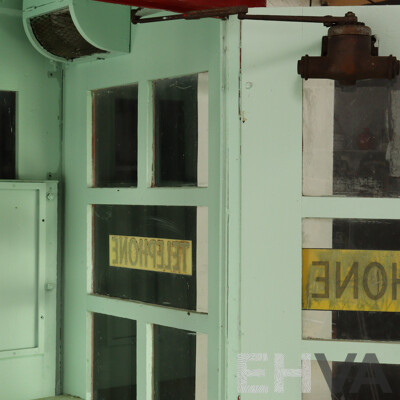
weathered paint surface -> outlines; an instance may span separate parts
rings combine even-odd
[[[322,310],[380,311],[400,312],[399,274],[400,264],[400,251],[352,250],[322,249],[303,249],[303,309]]]
[[[136,269],[158,272],[172,273],[182,275],[192,275],[192,241],[168,239],[127,236],[109,235],[109,265],[113,267],[118,267]]]

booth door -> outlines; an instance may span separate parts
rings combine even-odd
[[[325,400],[340,399],[386,400],[399,398],[399,298],[398,294],[400,235],[398,152],[399,132],[399,81],[365,81],[353,86],[342,86],[338,82],[313,79],[303,82],[297,73],[297,62],[303,55],[320,56],[322,36],[327,35],[327,28],[320,24],[242,21],[242,90],[241,94],[242,138],[242,242],[241,305],[241,352],[248,355],[247,380],[240,380],[241,400],[265,398]],[[398,19],[400,10],[398,6],[352,8],[360,19],[377,35],[380,55],[400,55]],[[350,8],[313,8],[265,9],[265,14],[318,15],[344,15]],[[250,372],[257,369],[258,377],[250,376]]]
[[[56,275],[57,220],[57,184],[53,182],[34,183],[17,181],[2,181],[0,185],[0,312],[0,400],[30,400],[55,394],[56,375]]]
[[[224,265],[221,243],[224,236],[222,207],[224,186],[222,167],[220,120],[220,22],[208,19],[197,24],[152,24],[148,35],[143,29],[136,30],[130,55],[94,63],[72,65],[65,71],[65,173],[66,179],[65,272],[65,329],[64,392],[95,400],[134,399],[167,399],[196,400],[217,399],[223,387],[222,368],[223,293],[221,289]],[[193,47],[195,37],[201,41]],[[167,59],[170,69],[164,67]]]

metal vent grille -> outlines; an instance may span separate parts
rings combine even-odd
[[[56,11],[31,18],[30,23],[33,33],[37,40],[44,49],[54,55],[69,60],[100,53],[107,53],[107,52],[92,45],[84,39],[75,26],[68,8],[64,8]]]

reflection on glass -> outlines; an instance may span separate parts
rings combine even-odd
[[[398,4],[396,3],[385,0],[373,0],[372,4],[370,0],[321,0],[317,3],[323,6],[352,6],[369,5],[373,4],[376,6],[382,6],[388,4]]]
[[[154,400],[207,400],[207,336],[203,334],[171,328],[155,325],[154,328]]]
[[[339,84],[326,83],[326,85],[304,82],[303,94],[304,122],[303,137],[304,141],[303,190],[304,195],[337,195],[379,197],[397,197],[400,193],[400,115],[399,111],[400,101],[400,81],[371,80],[359,82],[354,86],[343,86]]]
[[[185,309],[207,312],[208,283],[207,278],[208,263],[207,254],[207,208],[201,207],[94,205],[93,209],[94,227],[94,274],[93,279],[94,293],[98,294]]]
[[[16,103],[16,92],[0,91],[0,170],[0,179],[16,179],[16,144],[15,125]]]
[[[362,362],[354,362],[354,358],[350,354],[351,362],[331,362],[326,360],[324,356],[320,353],[318,361],[311,361],[311,392],[302,394],[303,400],[368,400],[394,400],[399,398],[400,394],[400,383],[398,378],[400,371],[400,365],[390,364],[381,364],[375,355],[372,354],[366,355]]]
[[[138,85],[129,85],[92,91],[93,101],[92,107],[93,118],[93,186],[98,187],[128,187],[137,185],[137,132],[138,110]]]
[[[154,181],[156,187],[169,186],[207,186],[208,178],[208,73],[199,74],[160,80],[154,82],[155,128],[155,172]]]
[[[311,296],[333,298],[337,306],[335,311],[327,311],[312,309],[303,310],[303,338],[312,338],[355,340],[371,340],[394,341],[400,340],[400,314],[397,310],[400,295],[399,280],[400,221],[396,220],[309,219],[303,219],[303,249],[332,249],[332,251],[324,250],[310,250],[316,254],[327,253],[326,259],[315,261],[319,270],[319,278],[314,278]],[[312,275],[305,276],[303,264],[303,284],[308,279],[308,287],[311,288]],[[330,268],[330,277],[332,282],[328,284],[324,267]],[[308,294],[303,285],[303,309],[305,296],[310,297],[310,288]],[[328,254],[334,254],[329,266],[323,263],[329,258]],[[331,291],[325,297],[325,289]],[[304,255],[307,250],[303,250],[303,260]],[[353,260],[353,253],[357,255]],[[330,306],[328,310],[335,309]],[[361,306],[364,311],[359,311]]]
[[[136,400],[136,395],[136,321],[100,314],[93,314],[93,400]]]

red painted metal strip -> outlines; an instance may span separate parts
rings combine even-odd
[[[111,3],[120,4],[138,7],[159,9],[183,13],[189,11],[228,7],[240,6],[255,7],[266,7],[266,0],[96,0]]]

